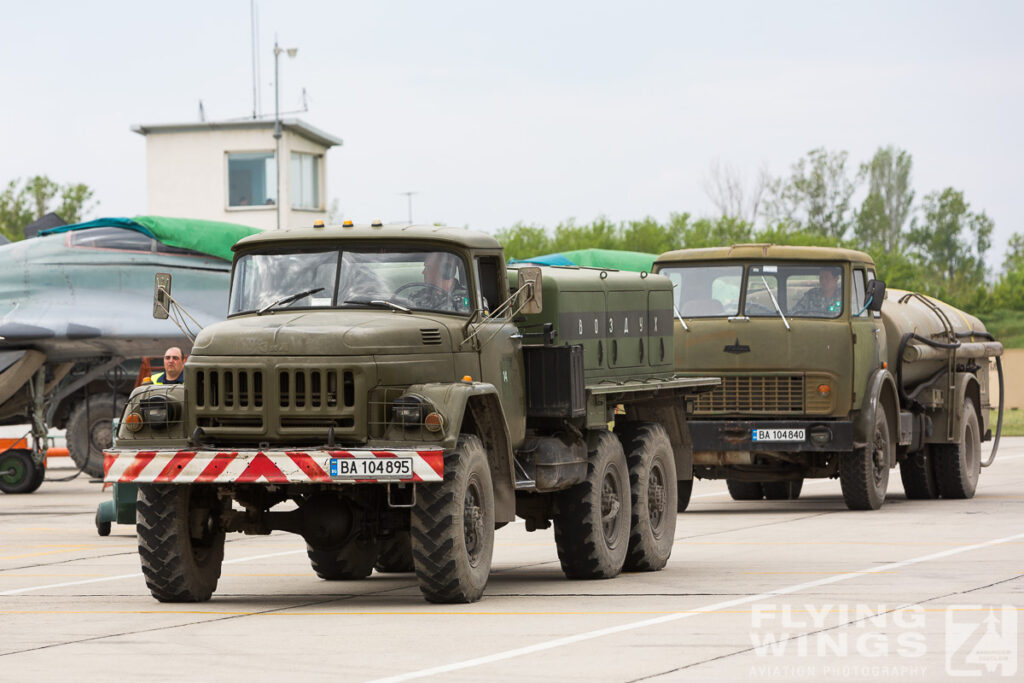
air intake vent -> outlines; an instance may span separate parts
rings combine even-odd
[[[421,340],[424,345],[440,345],[442,342],[442,338],[440,329],[434,328],[428,329],[421,329]]]

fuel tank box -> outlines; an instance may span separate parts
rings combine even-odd
[[[667,277],[642,273],[583,267],[542,266],[543,311],[538,314],[524,316],[519,326],[527,345],[545,344],[557,346],[581,344],[583,348],[583,365],[586,383],[591,384],[605,379],[655,377],[671,377],[673,373],[672,285]],[[512,290],[517,286],[518,271],[514,265],[508,268]],[[545,324],[550,325],[550,333],[545,334]]]

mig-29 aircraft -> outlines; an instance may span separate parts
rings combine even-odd
[[[131,218],[107,218],[45,230],[37,237],[0,246],[0,425],[32,424],[33,450],[11,449],[0,453],[0,490],[10,493],[30,492],[42,484],[45,436],[49,428],[66,428],[69,451],[76,464],[93,477],[103,476],[102,448],[110,446],[112,419],[120,416],[121,407],[135,380],[141,358],[161,355],[171,345],[190,349],[186,336],[170,320],[153,318],[154,276],[158,272],[172,275],[175,301],[195,319],[179,321],[193,334],[207,324],[225,317],[233,243],[259,230],[230,223],[149,216]]]

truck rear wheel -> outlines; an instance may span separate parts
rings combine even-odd
[[[326,580],[357,580],[366,578],[371,574],[377,557],[377,544],[359,537],[353,537],[341,545],[330,547],[318,547],[307,543],[307,555],[314,571],[319,578]]]
[[[887,489],[890,468],[892,447],[887,419],[883,410],[876,410],[872,442],[864,449],[841,455],[839,471],[842,491],[847,507],[852,510],[878,510],[884,502]]]
[[[765,496],[760,482],[755,482],[727,479],[726,482],[729,493],[733,500],[740,501],[745,501],[762,500]]]
[[[410,535],[409,531],[396,531],[393,537],[380,542],[379,551],[374,567],[379,573],[409,573],[415,571],[413,560]]]
[[[218,584],[224,553],[225,534],[219,523],[220,502],[213,486],[140,484],[138,490],[136,530],[143,574],[153,597],[162,602],[199,602],[209,600]]]
[[[688,480],[681,480],[677,481],[677,512],[684,512],[687,508],[691,498],[692,494],[694,479],[690,479]]]
[[[939,491],[936,479],[934,463],[935,459],[934,445],[926,445],[923,449],[906,457],[899,465],[900,475],[907,498],[914,500],[931,500],[939,497]]]
[[[677,496],[675,459],[667,432],[661,425],[654,423],[641,423],[620,437],[625,454],[629,476],[631,509],[629,543],[623,570],[628,571],[657,571],[665,566],[671,554],[676,524]]]
[[[770,482],[763,482],[761,486],[766,500],[795,500],[799,498],[802,489],[803,479]]]
[[[622,571],[629,544],[630,522],[630,498],[628,469],[621,444],[611,432],[600,432],[597,437],[596,448],[588,453],[588,472],[585,480],[561,493],[558,502],[558,511],[554,518],[555,539],[559,558],[564,574],[571,579],[603,579],[615,577]]]
[[[437,603],[469,603],[480,599],[488,582],[494,545],[494,496],[488,460],[481,441],[476,435],[462,434],[455,450],[444,455],[444,481],[440,483],[419,484],[411,518],[411,547],[414,565],[420,589],[427,601]]]
[[[935,472],[938,489],[943,498],[956,499],[968,499],[974,497],[980,473],[981,452],[980,431],[976,412],[972,399],[966,399],[963,408],[959,442],[954,444],[941,444],[935,446]]]
[[[111,447],[114,435],[112,425],[114,419],[120,418],[126,401],[124,395],[96,394],[78,402],[71,411],[67,424],[67,443],[70,455],[75,464],[92,477],[99,478],[104,476],[103,468],[104,462],[103,449]]]

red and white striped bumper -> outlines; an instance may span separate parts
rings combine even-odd
[[[380,450],[299,450],[277,451],[244,450],[234,451],[118,450],[104,451],[104,481],[110,483],[172,483],[181,484],[204,483],[224,484],[231,483],[326,483],[437,482],[443,480],[443,453],[442,449],[384,451]]]

